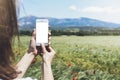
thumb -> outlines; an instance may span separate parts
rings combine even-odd
[[[41,46],[43,53],[46,53],[47,51],[45,46],[42,42]]]

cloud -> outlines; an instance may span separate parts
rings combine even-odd
[[[120,13],[120,8],[114,7],[86,7],[88,8],[84,8],[80,11],[84,12],[95,13]]]
[[[111,14],[112,13],[116,14],[120,13],[120,8],[118,7],[114,7],[110,6],[102,7],[92,6],[84,8],[81,8],[74,5],[71,5],[69,8],[70,10],[75,11],[81,12],[94,13],[107,13]]]
[[[76,11],[77,9],[78,8],[74,5],[72,5],[68,8],[71,10]]]

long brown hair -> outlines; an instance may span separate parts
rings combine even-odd
[[[15,78],[16,71],[15,70],[11,65],[11,60],[14,59],[14,54],[12,49],[12,45],[13,37],[16,35],[18,35],[18,28],[17,23],[16,8],[16,0],[0,0],[0,79],[7,80],[13,80],[11,79]]]

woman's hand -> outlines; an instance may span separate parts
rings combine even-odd
[[[36,30],[34,28],[32,35],[32,37],[31,37],[29,46],[28,53],[33,52],[33,54],[37,55],[36,42],[35,40],[36,36]]]
[[[43,63],[51,64],[52,61],[55,54],[55,51],[49,46],[46,47],[44,44],[41,44],[42,54],[41,52],[42,55]]]

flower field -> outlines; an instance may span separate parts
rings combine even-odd
[[[55,80],[120,80],[120,36],[80,36],[52,36],[51,42],[51,46],[55,49],[56,53],[56,55],[52,64],[52,68]],[[16,43],[15,42],[14,50],[16,54],[16,57],[17,63],[27,50],[28,49],[30,37],[28,36],[20,36],[20,48],[18,48]],[[39,80],[40,80],[41,76],[41,57],[37,55],[37,59],[36,63],[32,64],[28,70],[25,76],[25,77],[29,77],[36,78]]]

